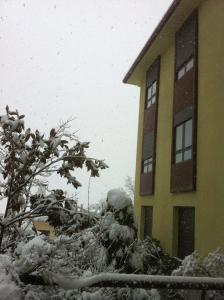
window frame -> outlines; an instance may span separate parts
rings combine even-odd
[[[174,130],[175,130],[174,149],[174,156],[173,161],[174,159],[174,164],[178,164],[183,162],[192,160],[193,158],[193,120],[194,119],[190,118],[185,121],[175,126]],[[186,145],[186,125],[190,120],[191,122],[191,144],[187,146]],[[180,149],[176,149],[177,147],[177,128],[179,128],[182,126],[181,146],[181,148]],[[185,153],[190,150],[191,150],[191,153],[190,158],[185,159]],[[177,155],[181,155],[181,160],[178,160],[177,162]]]
[[[176,79],[177,81],[182,79],[187,73],[195,67],[195,58],[194,56],[190,56],[178,69],[176,72]],[[180,73],[181,72],[184,74],[179,75]],[[190,68],[189,66],[190,64]]]
[[[146,90],[146,94],[145,109],[149,109],[152,105],[156,103],[157,99],[158,80],[154,80],[149,86],[147,86]],[[151,94],[149,98],[148,96],[149,90],[151,90]],[[155,91],[153,91],[153,90],[155,86]]]
[[[151,156],[147,158],[142,160],[142,174],[148,174],[152,172],[153,170],[153,157]],[[145,173],[145,169],[146,167],[146,171]]]

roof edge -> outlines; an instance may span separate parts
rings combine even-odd
[[[174,0],[171,4],[159,23],[148,40],[145,45],[142,49],[132,65],[123,79],[123,83],[127,83],[128,81],[135,69],[138,64],[144,56],[150,47],[153,43],[156,38],[159,34],[168,21],[171,16],[175,11],[178,6],[182,0]]]

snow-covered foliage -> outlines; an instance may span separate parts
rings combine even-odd
[[[45,236],[41,235],[42,236],[37,236],[30,240],[26,243],[22,241],[18,244],[14,252],[14,254],[16,258],[13,264],[16,270],[19,274],[27,274],[37,269],[37,267],[43,264],[47,261],[52,253],[52,245],[49,244]]]
[[[213,277],[224,277],[224,255],[220,253],[220,249],[215,251],[208,254],[208,256],[204,257],[204,258],[199,255],[197,251],[194,252],[190,255],[185,257],[181,264],[179,268],[173,271],[173,275],[180,276],[199,276],[204,277],[202,276]]]
[[[83,290],[65,287],[70,285],[70,280],[65,278],[72,277],[82,282],[95,275],[107,272],[121,273],[128,272],[142,272],[143,268],[140,270],[139,265],[144,266],[144,247],[141,248],[141,257],[138,253],[138,263],[134,255],[140,245],[136,240],[136,227],[134,219],[132,203],[129,198],[123,191],[117,190],[112,190],[108,192],[106,204],[102,212],[102,216],[89,215],[84,211],[80,211],[74,203],[64,205],[62,210],[55,209],[56,215],[53,221],[57,227],[56,232],[59,234],[55,240],[51,240],[44,236],[34,232],[27,224],[27,220],[20,228],[28,228],[29,234],[20,235],[20,241],[7,250],[10,256],[10,260],[9,264],[17,278],[24,276],[34,276],[30,277],[31,283],[35,281],[35,276],[45,279],[47,286],[30,284],[30,285],[21,286],[20,282],[15,281],[15,286],[22,294],[24,299],[117,299],[134,299],[138,300],[151,299],[159,299],[159,295],[155,290],[149,291],[138,289],[133,290],[128,288],[86,288]],[[55,191],[57,197],[64,198],[64,194],[59,191]],[[48,218],[50,221],[52,217],[50,213]],[[68,230],[71,226],[75,230]],[[146,256],[149,258],[149,251]],[[56,282],[56,286],[51,284]],[[95,220],[93,224],[91,220]]]
[[[162,248],[158,240],[148,238],[142,241],[138,241],[133,245],[132,252],[129,258],[129,267],[131,272],[134,273],[146,274],[155,275],[170,275],[172,271],[178,267],[180,263],[179,260],[167,254]]]
[[[137,230],[134,218],[134,214],[133,210],[132,201],[124,191],[117,189],[113,189],[108,192],[107,200],[105,209],[102,214],[101,225],[101,232],[100,241],[106,250],[107,256],[107,265],[112,265],[115,269],[126,268],[126,263],[131,252],[131,246],[136,239]]]
[[[177,276],[182,276],[205,277],[217,277],[224,278],[224,255],[220,253],[219,249],[214,252],[209,253],[208,256],[204,257],[200,256],[197,251],[194,252],[190,255],[185,257],[180,265],[177,269],[172,272],[172,275]],[[211,298],[208,299],[224,299],[224,292],[220,291],[221,292],[215,291],[207,292],[207,296]],[[188,299],[190,292],[186,291],[181,293],[181,295]]]
[[[158,241],[150,239],[143,241],[137,241],[137,229],[135,221],[132,200],[122,189],[109,190],[105,203],[97,207],[96,212],[90,212],[78,207],[78,203],[68,197],[65,191],[57,189],[47,190],[47,178],[52,174],[56,173],[77,189],[81,184],[75,176],[75,169],[86,167],[93,177],[99,175],[99,171],[108,167],[103,161],[87,157],[85,152],[90,143],[81,143],[74,134],[67,133],[68,121],[57,128],[52,128],[49,134],[44,135],[37,130],[33,132],[30,128],[25,129],[24,116],[15,111],[11,111],[6,106],[6,114],[0,117],[0,198],[8,200],[5,215],[0,220],[0,299],[32,300],[51,299],[78,299],[82,300],[107,299],[117,300],[124,299],[144,300],[149,299],[160,299],[159,292],[152,290],[121,288],[93,287],[85,286],[81,289],[72,287],[70,277],[83,283],[99,274],[111,272],[121,276],[120,273],[157,274],[168,275],[175,269],[174,274],[178,276],[205,276],[224,277],[224,258],[219,252],[211,253],[207,258],[203,259],[196,253],[186,258],[178,269],[179,261],[171,257],[163,251]],[[36,231],[32,221],[38,218],[43,219],[55,227],[56,237],[53,241]]]
[[[0,299],[7,299],[20,300],[24,299],[24,295],[22,290],[20,287],[21,283],[20,282],[19,277],[14,267],[13,266],[11,259],[8,255],[0,255]]]
[[[60,215],[60,222],[64,223],[62,218],[66,217],[65,206],[65,197],[62,197],[63,191],[54,190],[46,194],[46,180],[48,176],[55,173],[64,179],[76,189],[81,185],[75,175],[75,169],[85,167],[90,173],[92,177],[99,176],[99,171],[108,167],[102,160],[91,158],[86,155],[86,150],[89,146],[89,142],[80,142],[74,133],[68,133],[69,122],[65,122],[56,128],[52,128],[49,133],[44,135],[37,130],[33,131],[29,128],[25,129],[24,115],[19,114],[18,110],[12,111],[6,105],[6,114],[0,116],[0,158],[1,162],[0,171],[0,197],[7,200],[6,210],[4,217],[0,221],[1,230],[0,237],[0,250],[3,242],[3,249],[7,248],[14,241],[19,238],[18,233],[24,219],[40,216],[46,213],[53,216],[56,211],[63,210]],[[3,239],[6,234],[8,239]]]

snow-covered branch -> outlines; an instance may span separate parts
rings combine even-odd
[[[157,288],[176,289],[209,290],[224,290],[224,278],[198,277],[167,276],[151,275],[124,274],[108,273],[104,273],[97,275],[85,278],[72,278],[49,272],[46,276],[46,280],[49,280],[50,283],[55,283],[64,289],[77,289],[91,287],[120,287],[141,288],[148,289]]]

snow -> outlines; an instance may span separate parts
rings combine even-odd
[[[107,199],[108,204],[116,210],[121,210],[125,208],[130,206],[132,202],[130,197],[123,191],[118,189],[113,189],[108,192]]]
[[[13,264],[18,273],[22,274],[30,272],[38,265],[48,260],[51,253],[52,247],[52,245],[47,242],[45,236],[36,236],[35,238],[31,239],[28,243],[20,242],[17,246],[15,253],[19,258],[15,260]]]
[[[113,285],[118,287],[121,286],[135,286],[143,284],[148,284],[149,288],[152,285],[156,286],[157,285],[163,284],[168,287],[172,284],[185,284],[195,286],[203,284],[206,285],[224,285],[224,278],[199,277],[193,277],[171,276],[145,275],[129,274],[107,273],[103,273],[94,276],[82,278],[76,279],[78,278],[67,277],[54,273],[48,272],[48,278],[51,278],[52,282],[56,283],[61,287],[65,289],[74,289],[85,288],[93,286],[96,286],[105,282],[105,286],[111,286],[112,282]]]
[[[17,229],[20,233],[21,235],[28,236],[34,236],[36,234],[34,230],[33,229],[33,225],[32,221],[25,221],[21,226],[21,228],[17,228]]]
[[[17,284],[19,280],[17,275],[11,264],[11,259],[6,255],[0,255],[0,299],[7,299],[20,300],[24,299],[23,294],[21,290]]]
[[[143,250],[142,252],[137,251],[133,253],[132,253],[129,259],[129,263],[132,268],[137,270],[142,271],[144,270],[144,264],[143,266],[144,259],[143,261],[144,254]]]
[[[20,119],[13,120],[8,117],[8,115],[2,115],[0,118],[0,126],[2,126],[3,127],[6,123],[6,125],[10,125],[12,131],[16,129],[20,126],[24,126],[24,121]]]
[[[83,292],[82,295],[82,300],[103,300],[103,299],[101,295],[100,291],[97,291],[93,293]]]
[[[48,218],[48,216],[39,216],[41,217],[37,217],[33,218],[33,221],[42,222],[47,222]]]
[[[110,227],[109,234],[109,239],[112,240],[119,241],[117,240],[122,240],[126,242],[132,242],[135,237],[135,233],[130,227],[123,225],[121,225],[117,223],[112,223]]]

